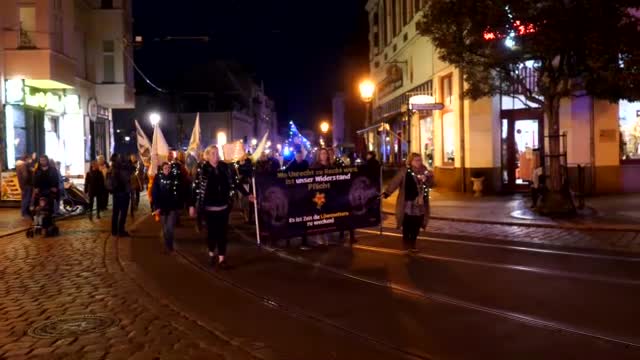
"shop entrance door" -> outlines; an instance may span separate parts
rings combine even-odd
[[[539,154],[543,153],[543,113],[539,110],[511,110],[502,112],[502,175],[503,189],[510,192],[525,191],[529,190],[534,168],[538,166],[540,159]],[[539,149],[538,155],[533,151]]]

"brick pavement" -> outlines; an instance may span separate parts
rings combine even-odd
[[[110,224],[108,218],[94,225],[84,218],[70,220],[59,224],[63,235],[57,238],[37,239],[28,240],[23,233],[0,238],[0,350],[0,359],[183,359],[238,359],[251,358],[248,354],[157,301],[140,288],[120,266],[114,241],[104,229]],[[61,316],[82,315],[104,315],[116,318],[120,324],[106,332],[62,339],[40,339],[29,336],[26,331],[37,323]]]

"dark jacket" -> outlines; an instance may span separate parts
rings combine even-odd
[[[91,197],[96,196],[106,193],[104,174],[99,170],[91,170],[86,174],[84,191]]]
[[[163,172],[159,172],[154,178],[152,189],[151,206],[152,210],[159,210],[164,213],[182,208],[183,200],[183,189],[180,176],[171,172],[166,176]]]
[[[42,167],[38,167],[34,175],[34,188],[42,192],[49,192],[52,188],[59,189],[59,176],[57,172],[54,167],[50,166],[45,170]]]
[[[295,171],[299,172],[301,171],[305,171],[309,169],[309,164],[307,160],[303,160],[303,161],[299,163],[295,160],[294,160],[286,167],[286,171]]]
[[[33,174],[32,167],[27,163],[19,159],[16,164],[16,170],[19,186],[21,190],[28,188],[33,186]]]
[[[200,211],[207,207],[221,207],[230,205],[232,197],[234,191],[238,191],[244,195],[250,195],[238,182],[235,173],[227,163],[219,162],[215,168],[210,163],[206,162],[199,165],[195,179],[192,188],[192,193],[189,200],[189,205],[195,207]]]
[[[127,193],[127,194],[131,192],[131,177],[134,171],[133,167],[129,161],[121,162],[114,163],[110,170],[108,171],[106,180],[110,187],[109,191],[115,194]]]

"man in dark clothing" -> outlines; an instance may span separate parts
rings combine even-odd
[[[39,160],[39,165],[34,175],[34,196],[45,196],[51,195],[53,199],[57,199],[59,186],[59,176],[56,169],[52,166],[50,166],[50,160],[46,155],[42,155]]]
[[[16,165],[16,169],[18,181],[21,192],[21,215],[26,218],[30,216],[29,207],[30,207],[33,189],[33,172],[31,163],[32,161],[30,155],[24,155],[21,159],[17,161]]]
[[[128,237],[130,235],[125,230],[126,220],[130,202],[131,186],[131,177],[133,173],[133,168],[129,161],[123,160],[116,153],[111,159],[113,165],[107,176],[107,186],[113,194],[112,229],[112,236]]]
[[[301,151],[296,152],[295,159],[296,160],[293,161],[287,166],[286,170],[289,171],[305,171],[309,169],[309,164],[307,160],[305,158],[303,151],[299,150]]]

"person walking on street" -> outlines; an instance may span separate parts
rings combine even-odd
[[[200,213],[200,218],[204,219],[207,226],[207,241],[211,266],[219,266],[222,270],[229,267],[226,257],[227,245],[227,233],[230,211],[232,190],[240,191],[244,195],[250,196],[242,186],[236,186],[235,173],[231,170],[230,166],[219,159],[219,150],[217,146],[209,146],[205,152],[206,162],[200,165],[194,182],[189,211],[190,217],[195,217]]]
[[[144,169],[143,171],[142,165],[135,154],[131,154],[129,159],[131,163],[132,170],[133,172],[131,176],[131,216],[133,217],[136,210],[138,209],[140,200],[140,194],[143,190],[143,175]]]
[[[179,210],[184,202],[182,189],[181,178],[171,171],[171,164],[165,161],[161,166],[161,170],[154,178],[154,183],[152,187],[152,200],[151,207],[153,212],[156,217],[160,217],[162,226],[163,237],[166,251],[171,254],[174,250],[174,232]]]
[[[429,190],[432,185],[432,176],[424,165],[421,156],[416,153],[411,153],[407,161],[407,167],[400,170],[390,183],[382,195],[386,199],[398,189],[399,193],[396,203],[396,222],[398,229],[401,225],[403,232],[403,243],[405,250],[416,251],[416,241],[421,228],[425,229],[427,225],[430,210],[429,203]]]
[[[16,162],[16,170],[19,187],[21,191],[21,216],[24,218],[30,218],[30,213],[29,209],[30,207],[33,189],[33,172],[31,163],[33,159],[28,155],[24,155],[21,159]]]
[[[96,161],[92,161],[90,164],[90,169],[85,178],[84,192],[89,196],[89,207],[88,212],[90,220],[93,220],[93,209],[95,203],[96,213],[96,218],[101,219],[100,213],[99,200],[106,192],[104,176],[100,170]]]
[[[112,166],[107,176],[107,188],[111,191],[113,200],[112,221],[112,236],[128,237],[129,233],[125,231],[126,220],[130,202],[131,186],[130,180],[133,170],[130,162],[125,159],[121,159],[119,155],[115,154],[111,157]]]
[[[305,158],[304,152],[302,150],[298,150],[295,155],[295,159],[286,167],[286,171],[294,171],[298,172],[305,171],[309,169],[309,163]]]
[[[107,175],[109,171],[109,165],[103,155],[98,155],[96,159],[97,160],[98,168],[101,172],[103,174],[103,178],[106,183]],[[97,198],[97,205],[101,211],[105,211],[108,207],[108,203],[109,193],[105,191],[102,195]]]

